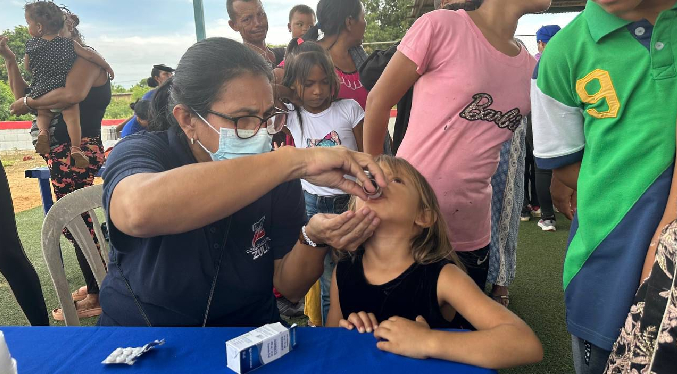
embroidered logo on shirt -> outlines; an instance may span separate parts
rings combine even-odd
[[[516,108],[504,113],[498,110],[488,109],[494,103],[491,95],[484,93],[481,93],[473,95],[473,101],[460,113],[460,117],[470,121],[484,121],[496,123],[499,128],[506,128],[514,132],[520,124],[523,117],[518,108]]]
[[[307,139],[307,148],[316,147],[331,147],[341,145],[341,141],[339,135],[336,131],[332,131],[322,139]]]
[[[264,229],[265,215],[251,227],[254,234],[251,248],[246,251],[249,254],[253,256],[253,260],[257,259],[268,253],[269,249],[269,244],[270,238],[266,237],[265,227]]]
[[[600,119],[611,118],[617,118],[621,105],[619,100],[610,75],[608,71],[596,69],[576,82],[576,91],[583,103],[590,104],[590,106],[596,105],[604,100],[607,104],[608,110],[604,111],[599,111],[595,108],[590,108],[585,111],[593,117]],[[587,85],[595,81],[599,85],[599,89],[593,94],[588,93]]]

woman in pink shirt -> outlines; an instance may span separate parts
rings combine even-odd
[[[367,56],[362,47],[366,24],[364,9],[360,0],[319,0],[317,7],[317,17],[318,21],[303,37],[307,40],[316,40],[330,54],[338,76],[340,84],[339,98],[346,99],[352,99],[358,102],[364,110],[368,92],[362,85],[359,78],[358,67],[366,60]],[[320,29],[323,33],[323,38],[318,40]]]
[[[408,160],[423,174],[435,190],[448,226],[452,244],[473,279],[482,290],[487,279],[489,247],[491,236],[491,177],[496,172],[501,145],[510,138],[530,109],[530,80],[536,61],[514,38],[518,20],[525,14],[544,11],[550,6],[550,0],[484,0],[480,8],[472,12],[440,10],[428,13],[417,20],[407,33],[381,78],[368,96],[364,129],[364,151],[375,155],[380,154],[390,110],[410,87],[415,87],[409,126],[397,155]]]

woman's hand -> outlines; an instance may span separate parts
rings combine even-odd
[[[339,321],[339,327],[345,328],[349,330],[356,328],[358,329],[359,333],[370,333],[378,328],[378,321],[373,313],[367,313],[363,311],[357,313],[351,313],[346,321],[344,318]]]
[[[273,85],[274,90],[275,98],[277,105],[281,108],[285,109],[284,103],[292,103],[298,107],[302,106],[302,100],[298,96],[295,91],[288,87],[278,84]]]
[[[361,185],[365,185],[368,190],[375,191],[364,171],[368,170],[375,179],[377,184],[384,189],[388,185],[382,170],[371,155],[352,151],[342,146],[335,147],[318,147],[298,151],[304,157],[303,166],[297,178],[302,178],[315,185],[340,189],[348,194],[355,195],[367,201],[368,197]],[[359,179],[360,184],[353,180],[345,178],[345,174]]]
[[[16,61],[16,55],[11,50],[8,45],[8,37],[2,36],[0,36],[0,56],[1,56],[7,61]]]
[[[25,105],[24,100],[23,98],[20,98],[10,105],[10,114],[18,116],[26,114],[30,112],[30,109]]]
[[[385,340],[377,343],[377,347],[381,350],[409,357],[421,359],[425,359],[430,356],[427,350],[428,345],[426,343],[431,331],[430,327],[422,316],[418,316],[414,322],[405,318],[395,316],[386,321],[383,321],[377,329],[374,334],[376,338]]]
[[[324,214],[320,213],[313,216],[306,227],[306,232],[310,239],[314,242],[328,245],[339,250],[354,251],[370,237],[381,222],[372,210],[364,208],[357,212],[348,211],[339,215],[333,214]]]

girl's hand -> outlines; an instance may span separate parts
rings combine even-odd
[[[29,113],[29,109],[24,103],[24,99],[20,98],[10,105],[10,114],[18,116],[23,115]]]
[[[15,55],[11,50],[8,45],[8,37],[2,36],[0,36],[0,56],[2,56],[5,60],[10,61],[15,61],[16,56]]]
[[[373,313],[367,313],[363,311],[357,313],[351,313],[348,318],[348,320],[342,319],[339,322],[339,327],[345,328],[349,330],[356,328],[358,329],[359,333],[370,333],[378,328],[378,321]]]
[[[115,74],[113,70],[109,65],[106,69],[105,69],[109,76],[110,81],[111,80],[114,80]]]
[[[371,237],[378,226],[380,222],[375,213],[368,208],[364,208],[358,212],[347,211],[339,215],[318,213],[311,218],[306,227],[306,232],[310,239],[317,243],[326,244],[338,250],[350,251],[354,251],[370,237]]]
[[[374,337],[385,340],[377,342],[377,348],[384,351],[419,359],[425,359],[429,357],[426,347],[428,347],[427,340],[429,338],[431,331],[430,327],[422,316],[418,316],[415,321],[395,316],[386,321],[382,322],[375,332]]]
[[[297,151],[303,157],[302,168],[296,177],[305,179],[314,185],[341,189],[345,193],[357,196],[364,200],[368,199],[367,195],[360,185],[366,185],[368,190],[375,191],[364,171],[368,170],[375,178],[378,185],[383,188],[388,185],[382,170],[371,155],[352,151],[342,146],[333,147],[317,147]],[[345,178],[344,175],[350,175],[359,180],[360,184],[355,181]]]

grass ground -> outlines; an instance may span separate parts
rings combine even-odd
[[[544,360],[540,364],[501,372],[507,374],[528,374],[573,373],[571,362],[570,338],[565,329],[563,295],[561,284],[562,268],[569,223],[564,217],[558,215],[558,231],[553,233],[540,231],[535,220],[521,224],[517,256],[518,256],[517,278],[510,289],[510,309],[524,319],[534,330],[543,343],[545,354]],[[16,215],[20,235],[27,255],[39,274],[48,310],[58,307],[56,295],[44,261],[40,247],[40,229],[43,217],[41,207],[22,212]],[[0,325],[27,325],[27,321],[17,304],[5,279],[0,275]],[[84,284],[72,247],[63,239],[62,245],[67,277],[73,289]],[[93,325],[96,319],[90,319],[80,322],[84,325]]]

